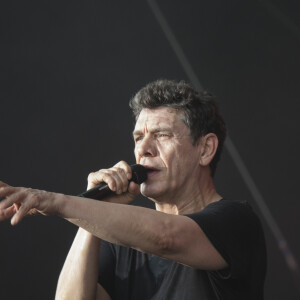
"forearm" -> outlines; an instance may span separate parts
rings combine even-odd
[[[55,300],[74,299],[95,299],[97,286],[98,263],[100,240],[85,230],[80,228],[75,238],[67,257],[60,275],[59,277]]]
[[[75,224],[86,230],[96,236],[107,241],[134,248],[142,251],[160,255],[159,251],[164,248],[164,233],[169,219],[168,215],[146,208],[99,201],[71,196],[63,196],[60,215]]]

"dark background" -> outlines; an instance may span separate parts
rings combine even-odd
[[[86,189],[86,178],[89,172],[108,167],[122,159],[133,163],[131,132],[133,128],[133,121],[127,102],[138,89],[148,82],[159,78],[188,79],[146,0],[122,1],[49,1],[1,1],[1,52],[0,67],[1,75],[0,156],[0,179],[14,186],[25,186],[76,195]],[[300,41],[299,0],[247,1],[231,1],[161,0],[158,4],[175,34],[204,88],[213,91],[217,96],[232,139],[296,259],[300,261],[298,181],[299,159],[298,154]],[[0,223],[0,299],[53,299],[58,276],[77,228],[59,217],[38,217],[24,219],[20,225],[13,227],[7,222]],[[293,281],[294,275],[288,267],[266,222],[263,220],[268,249],[268,272],[265,291],[266,299],[299,300],[300,280]],[[248,200],[264,219],[230,156],[225,149],[216,177],[217,188],[223,196]],[[142,199],[140,203],[150,205]]]

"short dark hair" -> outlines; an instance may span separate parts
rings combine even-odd
[[[206,91],[197,91],[189,84],[183,81],[177,81],[161,79],[150,83],[137,92],[135,96],[130,101],[129,105],[133,112],[136,119],[136,121],[142,109],[146,108],[151,109],[159,107],[170,107],[183,112],[183,121],[190,130],[192,141],[194,145],[198,142],[199,138],[209,133],[214,133],[218,137],[219,145],[216,153],[210,164],[211,171],[211,175],[214,176],[217,164],[220,158],[226,134],[226,127],[223,119],[221,116],[214,96]]]

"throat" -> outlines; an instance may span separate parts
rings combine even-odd
[[[175,215],[179,215],[180,213],[178,209],[177,205],[165,203],[162,203],[156,202],[155,205],[157,211],[163,212],[169,214]]]

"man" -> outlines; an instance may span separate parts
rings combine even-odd
[[[160,80],[149,84],[138,92],[131,101],[130,105],[136,117],[136,123],[133,134],[135,143],[135,153],[136,161],[148,169],[148,179],[140,186],[130,181],[132,174],[128,164],[123,160],[110,169],[89,174],[88,189],[104,181],[116,194],[101,202],[93,200],[23,188],[13,188],[1,182],[0,197],[7,197],[0,205],[0,220],[12,217],[12,225],[17,224],[25,215],[38,212],[46,215],[55,214],[67,219],[80,227],[69,253],[60,276],[55,299],[98,299],[102,300],[115,299],[157,299],[187,300],[200,299],[208,300],[217,299],[263,299],[263,286],[266,268],[265,244],[262,229],[259,221],[247,203],[224,199],[217,193],[213,183],[213,177],[225,137],[225,126],[212,96],[204,92],[198,93],[187,83],[164,80]],[[156,210],[126,205],[140,192],[155,202]]]

